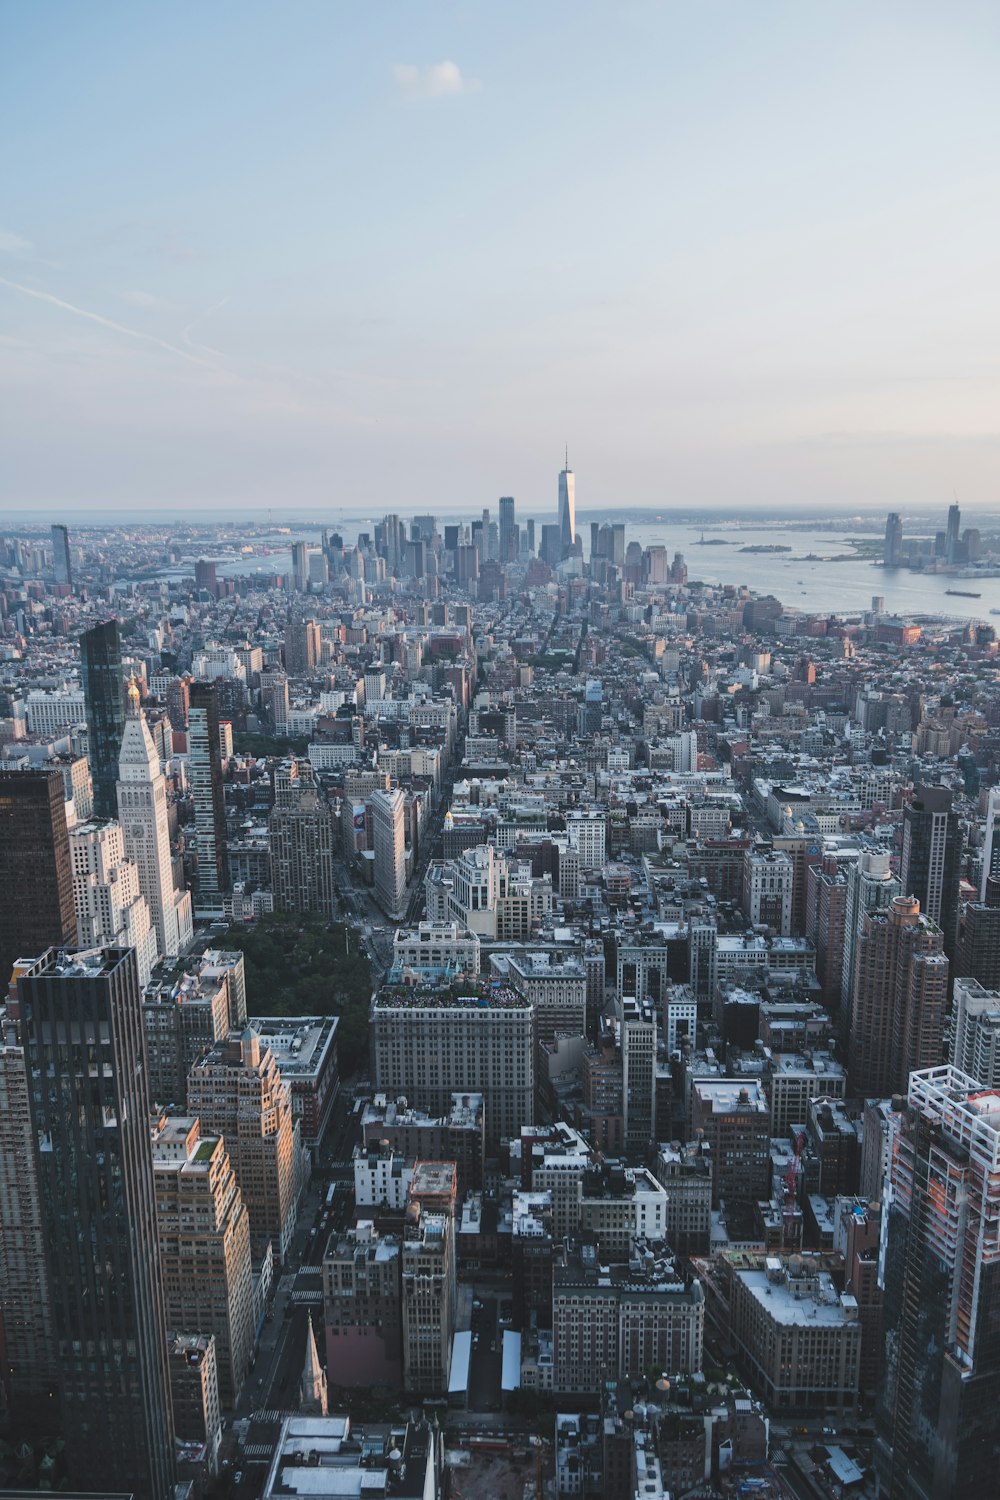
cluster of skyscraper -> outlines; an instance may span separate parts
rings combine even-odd
[[[244,1125],[257,1121],[257,1152],[284,1140],[274,1183],[283,1197],[273,1213],[256,1204],[252,1217],[260,1252],[269,1241],[283,1255],[294,1220],[295,1167],[288,1099],[274,1076],[267,1106],[218,1118],[227,1087],[218,1076],[204,1089],[213,1058],[201,1056],[190,1087],[152,1095],[141,995],[158,961],[174,959],[191,946],[192,898],[174,879],[165,778],[134,681],[124,682],[116,620],[88,629],[81,641],[81,662],[93,782],[93,816],[69,825],[63,775],[58,771],[0,770],[0,970],[11,979],[7,1006],[0,1005],[0,1279],[5,1356],[4,1391],[23,1433],[62,1431],[78,1483],[156,1497],[171,1496],[175,1462],[167,1327],[208,1329],[214,1382],[230,1404],[243,1385],[254,1344],[249,1221],[243,1201],[268,1171],[234,1172]],[[191,777],[202,861],[199,891],[210,904],[225,887],[225,830],[214,684],[191,684]],[[235,1081],[261,1072],[260,1046],[250,1032],[251,1058],[219,1059],[215,1071]],[[155,1106],[185,1102],[194,1117],[162,1123],[151,1135]],[[246,1024],[244,997],[226,1017],[226,1030]],[[166,1204],[168,1176],[174,1180],[175,1207]],[[268,1112],[284,1125],[260,1130]]]
[[[373,1081],[353,1128],[353,1212],[332,1224],[321,1210],[308,1282],[325,1326],[308,1332],[300,1401],[317,1462],[301,1462],[286,1422],[268,1493],[291,1493],[305,1470],[336,1469],[343,1494],[438,1482],[416,1463],[414,1434],[349,1444],[344,1419],[325,1416],[329,1381],[466,1405],[493,1377],[497,1401],[519,1387],[558,1397],[554,1470],[559,1495],[588,1485],[611,1500],[695,1488],[709,1471],[771,1484],[763,1413],[823,1438],[837,1484],[860,1485],[867,1462],[890,1500],[992,1492],[997,1442],[994,1278],[1000,1247],[1000,702],[993,630],[794,610],[732,586],[689,585],[683,555],[628,541],[622,522],[594,522],[585,564],[568,459],[538,552],[509,495],[469,524],[390,514],[348,547],[338,533],[294,546],[288,578],[227,580],[200,560],[194,583],[156,586],[127,672],[115,621],[89,626],[80,642],[80,679],[26,672],[4,726],[17,768],[0,770],[0,963],[13,980],[0,1015],[0,1379],[14,1424],[63,1431],[73,1481],[167,1499],[188,1400],[204,1414],[239,1401],[267,1303],[267,1266],[290,1257],[304,1189],[303,1144],[318,1146],[332,1111],[335,1016],[249,1022],[240,954],[191,951],[196,919],[252,920],[269,911],[358,917],[357,934],[376,970],[364,1063]],[[89,557],[53,527],[45,631],[63,628]],[[937,544],[908,550],[892,517],[885,558],[955,569],[975,560],[956,505]],[[699,1383],[704,1362],[730,1360],[744,1387],[712,1402]],[[507,1310],[488,1331],[477,1301],[510,1272]],[[34,617],[24,601],[9,635],[25,648]],[[258,755],[233,754],[229,720],[248,735]],[[87,729],[64,754],[61,731],[84,715]]]
[[[0,922],[0,957],[5,973],[22,953],[39,950],[52,941],[74,942],[78,931],[82,942],[117,943],[127,934],[138,949],[143,983],[157,957],[172,957],[187,948],[192,936],[191,894],[177,887],[171,854],[166,787],[159,754],[143,715],[136,684],[124,685],[116,620],[89,629],[80,642],[92,773],[94,818],[67,828],[63,778],[60,772],[0,771],[0,812],[7,834],[1,859],[10,885]],[[225,836],[218,721],[212,684],[193,684],[191,778],[202,855],[200,893],[208,903],[225,887]],[[74,907],[74,876],[90,878],[91,896],[78,891]],[[143,934],[150,926],[156,938],[149,944]]]
[[[883,562],[886,567],[932,568],[937,564],[951,565],[976,564],[982,556],[982,537],[978,528],[968,527],[962,530],[960,507],[954,502],[948,509],[946,530],[935,533],[932,539],[923,537],[904,539],[902,518],[898,512],[889,513],[886,524],[883,554]]]

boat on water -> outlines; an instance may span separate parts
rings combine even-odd
[[[944,592],[948,595],[971,598],[981,598],[981,593],[977,592],[954,589],[948,589]]]

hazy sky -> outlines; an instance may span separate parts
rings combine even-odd
[[[325,508],[326,512],[477,508],[511,492],[528,508],[555,504],[556,476],[568,441],[580,509],[613,504],[897,507],[1000,504],[1000,9],[993,3],[712,3],[362,0],[5,2],[0,7],[0,510],[165,506]]]

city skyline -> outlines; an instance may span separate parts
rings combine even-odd
[[[151,8],[84,19],[67,8],[51,34],[23,4],[7,8],[9,79],[0,108],[9,150],[0,231],[0,389],[10,421],[0,507],[131,512],[145,504],[177,508],[353,505],[383,511],[404,485],[414,506],[450,512],[481,492],[514,493],[523,511],[545,504],[563,433],[585,478],[580,509],[632,505],[898,508],[938,505],[954,491],[967,512],[991,503],[998,443],[991,241],[1000,227],[988,102],[997,94],[997,16],[969,5],[956,27],[925,6],[841,9],[836,29],[786,4],[753,14],[629,4],[613,15],[593,4],[491,14],[474,7],[381,15],[303,4],[293,22],[265,3],[243,10],[235,55],[231,17],[180,5],[167,30]]]
[[[455,522],[405,504],[358,528],[230,528],[165,522],[87,533],[61,521],[0,536],[1,859],[14,893],[0,936],[14,978],[0,1016],[0,1194],[0,1419],[64,1441],[55,1478],[78,1484],[108,1469],[101,1424],[129,1434],[128,1462],[169,1471],[172,1423],[178,1472],[232,1473],[253,1500],[290,1490],[302,1435],[337,1452],[373,1382],[396,1408],[448,1393],[460,1436],[502,1411],[537,1413],[536,1473],[570,1495],[582,1451],[593,1494],[684,1493],[727,1460],[776,1494],[781,1467],[847,1479],[866,1500],[906,1500],[958,1496],[990,1470],[997,1426],[989,1316],[997,1221],[965,1214],[993,1201],[1000,1110],[1000,881],[993,877],[1000,735],[1000,546],[952,500],[924,538],[892,511],[849,546],[831,530],[728,538],[723,528],[572,522],[565,485],[566,526],[535,526],[509,494]],[[378,1469],[401,1500],[444,1491],[385,1422],[336,1485],[358,1496]],[[82,1316],[124,1377],[99,1360],[50,1358]],[[98,1299],[81,1292],[78,1250],[97,1240]],[[113,1249],[133,1227],[147,1254],[130,1268]],[[936,1088],[969,1096],[939,1127]],[[116,794],[110,820],[96,809],[103,769]],[[951,1311],[935,1300],[941,1242]],[[930,1425],[922,1416],[928,1380],[941,1388]]]
[[[815,7],[650,0],[354,5],[318,0],[80,6],[7,0],[0,103],[0,1134],[0,1493],[391,1500],[854,1496],[859,1500],[957,1500],[994,1491],[1000,1430],[1000,408],[996,103],[1000,90],[1000,12],[976,0]]]

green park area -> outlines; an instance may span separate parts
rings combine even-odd
[[[259,1016],[307,1015],[339,1015],[338,1044],[341,1075],[346,1078],[367,1068],[368,1008],[373,987],[369,962],[357,932],[350,926],[309,913],[273,913],[248,926],[234,923],[220,940],[220,946],[243,951],[245,963],[248,1011]]]

